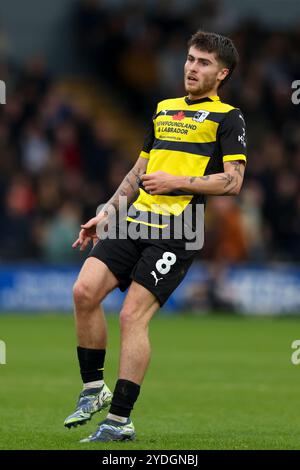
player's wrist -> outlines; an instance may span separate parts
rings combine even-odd
[[[107,219],[109,215],[109,212],[107,208],[105,208],[101,210],[96,216],[97,223],[101,222]]]
[[[176,190],[184,190],[186,185],[186,177],[182,176],[176,176],[173,181],[173,185],[172,183],[173,188],[171,189]]]

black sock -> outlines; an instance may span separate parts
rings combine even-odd
[[[90,349],[77,346],[77,354],[79,362],[80,367],[80,371],[83,383],[86,383],[94,381],[103,380],[103,369],[105,357],[106,349]]]
[[[111,406],[109,412],[116,415],[124,417],[129,417],[131,412],[140,392],[140,385],[130,381],[123,379],[119,379],[116,384],[115,389],[113,395]]]

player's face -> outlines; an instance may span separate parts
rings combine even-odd
[[[219,83],[225,78],[229,71],[228,69],[223,67],[217,60],[214,54],[202,51],[193,46],[189,49],[186,62],[184,68],[184,77],[185,89],[191,98],[202,97],[214,94],[216,94]]]

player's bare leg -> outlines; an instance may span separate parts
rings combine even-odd
[[[120,352],[119,379],[125,379],[141,385],[150,361],[151,349],[148,332],[149,323],[152,317],[159,307],[159,302],[150,291],[134,281],[131,285],[120,314],[121,348]]]
[[[148,367],[151,354],[151,350],[148,332],[149,323],[152,317],[159,307],[159,302],[152,293],[139,284],[133,281],[131,285],[120,314],[121,343],[119,373],[119,377],[115,389],[112,402],[107,419],[102,422],[96,432],[80,442],[132,440],[135,438],[135,430],[132,422],[129,416],[135,402],[139,394],[140,387]]]
[[[83,391],[80,393],[76,409],[71,415],[67,417],[64,424],[69,428],[84,424],[91,419],[93,414],[109,406],[111,400],[112,394],[104,382],[103,377],[103,370],[107,339],[107,329],[104,314],[100,302],[105,298],[108,293],[118,285],[118,281],[104,263],[96,258],[90,257],[84,263],[74,287],[75,320],[78,340],[77,352],[80,365],[81,376],[84,384]]]
[[[103,262],[93,257],[89,257],[84,263],[73,289],[75,312],[75,320],[78,342],[79,346],[86,348],[99,349],[105,349],[107,340],[107,332],[106,321],[104,316],[103,309],[100,303],[106,296],[106,295],[118,285],[118,281],[113,274]]]

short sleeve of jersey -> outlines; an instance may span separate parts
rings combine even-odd
[[[156,115],[156,113],[155,113],[152,118],[148,125],[144,141],[144,144],[139,156],[145,158],[149,159],[151,149],[152,149],[155,137],[154,130],[154,123],[153,121]]]
[[[220,126],[219,131],[219,141],[223,158],[223,162],[238,160],[247,161],[246,137],[246,133],[245,122],[243,115],[239,109],[234,109],[229,111]]]

